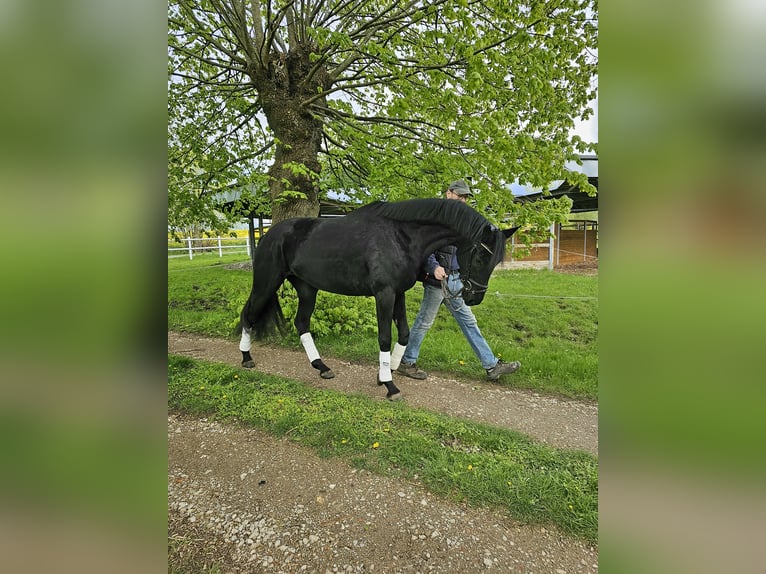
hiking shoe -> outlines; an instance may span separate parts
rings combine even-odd
[[[398,367],[395,372],[402,375],[415,379],[423,380],[427,378],[427,373],[417,367],[415,363],[408,364],[402,361]]]
[[[516,361],[506,363],[499,359],[497,363],[493,368],[486,370],[488,379],[492,381],[497,381],[501,375],[510,374],[516,372],[520,367],[520,362]]]

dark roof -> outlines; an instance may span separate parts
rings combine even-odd
[[[523,203],[560,197],[566,195],[573,201],[571,212],[575,213],[579,212],[598,211],[598,194],[591,196],[579,189],[579,186],[571,185],[565,181],[557,188],[552,190],[544,195],[542,192],[515,197],[516,202]],[[589,183],[598,189],[598,176],[588,178]]]
[[[565,180],[558,182],[557,186],[551,189],[545,194],[541,191],[533,193],[516,194],[514,201],[522,203],[560,197],[566,195],[573,201],[571,212],[575,213],[579,212],[598,211],[598,194],[591,196],[580,190],[579,186],[570,184]],[[598,158],[594,155],[581,155],[579,165],[571,161],[566,167],[572,171],[578,171],[584,173],[588,176],[588,182],[598,190]]]
[[[328,217],[345,215],[357,207],[356,205],[334,200],[321,199],[320,202],[320,208],[319,217]],[[245,195],[237,212],[243,218],[266,219],[270,219],[270,215],[259,213],[259,208],[257,203],[253,197]],[[235,209],[235,201],[224,201],[217,206],[223,212],[230,213]]]

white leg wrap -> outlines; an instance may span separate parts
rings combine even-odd
[[[391,352],[380,352],[379,357],[380,364],[379,373],[379,380],[382,382],[388,382],[392,381],[391,364]]]
[[[251,345],[251,335],[250,330],[243,328],[242,330],[240,343],[239,346],[240,351],[245,352],[250,351]]]
[[[406,347],[401,345],[397,342],[394,346],[394,348],[391,354],[391,358],[390,367],[392,371],[397,369],[400,365],[401,359],[405,351]]]
[[[320,358],[319,354],[314,343],[311,333],[307,332],[300,336],[300,339],[303,346],[310,362]]]

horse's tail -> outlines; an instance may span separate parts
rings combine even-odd
[[[265,294],[252,293],[242,310],[239,325],[237,329],[237,335],[241,334],[242,328],[250,328],[254,339],[262,339],[277,330],[284,336],[287,332],[287,324],[275,289],[271,293]]]
[[[255,251],[253,261],[253,282],[250,295],[241,312],[237,334],[241,333],[242,327],[252,330],[253,337],[260,340],[275,331],[275,327],[284,336],[287,331],[287,326],[279,300],[277,292],[286,277],[287,269],[281,253],[281,244],[279,234],[273,229],[264,235]]]

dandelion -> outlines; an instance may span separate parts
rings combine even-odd
[[[228,395],[224,394],[222,395],[222,399],[226,399],[228,397],[226,396]]]
[[[233,378],[236,379],[240,378],[238,376],[238,375],[235,374]]]
[[[568,506],[570,510],[573,510],[573,505],[569,504],[571,505],[568,505]]]
[[[203,391],[205,390],[205,386],[203,385],[202,384],[199,388],[199,390]]]
[[[473,467],[470,463],[467,467],[468,470],[471,471],[473,470]]]
[[[380,446],[378,442],[374,442],[376,443],[373,443],[372,448],[375,449],[379,448],[379,446]]]
[[[459,364],[461,365],[465,365],[465,362],[463,360],[459,360]]]
[[[383,432],[389,432],[390,430],[389,428],[385,428],[384,427]]]
[[[341,443],[344,444],[345,444],[349,441],[346,439],[342,439]]]

